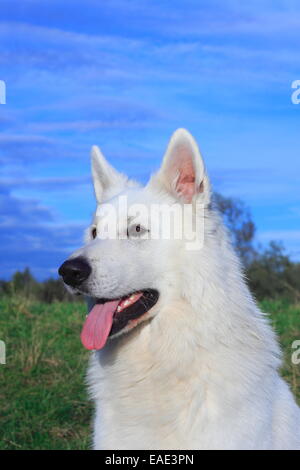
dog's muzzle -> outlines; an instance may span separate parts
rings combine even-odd
[[[63,278],[64,283],[72,287],[77,287],[82,284],[86,280],[87,280],[92,270],[90,266],[86,260],[82,257],[78,257],[65,261],[60,267],[58,271],[59,275]]]

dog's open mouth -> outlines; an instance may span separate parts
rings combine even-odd
[[[155,305],[158,299],[159,295],[158,291],[151,289],[133,293],[119,299],[110,300],[104,299],[97,299],[95,304],[89,313],[84,324],[81,335],[81,340],[84,346],[90,350],[98,350],[104,347],[107,341],[108,337],[114,335],[135,322]]]

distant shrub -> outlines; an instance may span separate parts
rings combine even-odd
[[[252,220],[250,211],[240,199],[227,198],[215,192],[214,197],[214,203],[223,217],[224,222],[231,233],[233,245],[243,264],[250,289],[258,300],[267,299],[272,299],[283,298],[296,303],[300,302],[300,263],[292,262],[281,244],[272,240],[268,246],[262,249],[254,247],[255,224]]]
[[[272,241],[266,249],[260,253],[256,253],[255,258],[252,263],[248,266],[246,271],[250,288],[254,293],[257,298],[261,300],[267,298],[271,299],[282,298],[288,299],[297,304],[300,300],[300,263],[293,263],[286,254],[282,244]]]
[[[50,303],[60,301],[67,301],[69,302],[82,301],[82,297],[74,296],[68,293],[60,279],[48,279],[42,282],[38,282],[31,273],[29,268],[25,268],[25,271],[18,271],[15,273],[10,281],[0,281],[0,296],[17,296],[26,298],[30,300],[35,300],[47,303]]]

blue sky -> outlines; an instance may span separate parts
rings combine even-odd
[[[291,104],[292,81],[300,78],[300,7],[298,1],[284,0],[242,2],[238,1],[162,0],[88,0],[83,1],[37,0],[2,0],[0,26],[0,79],[5,81],[7,89],[6,104],[0,106],[0,194],[1,278],[9,278],[15,270],[29,266],[39,279],[55,275],[57,267],[72,250],[81,244],[83,229],[89,221],[95,206],[90,177],[89,151],[92,144],[99,144],[105,155],[116,167],[143,182],[158,167],[170,134],[178,127],[187,127],[197,138],[215,189],[225,195],[242,198],[251,209],[257,228],[257,242],[266,243],[272,239],[282,240],[293,259],[300,259],[300,228],[299,153],[300,105]]]

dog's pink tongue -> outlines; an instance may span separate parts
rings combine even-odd
[[[88,315],[84,324],[81,334],[81,340],[84,347],[90,350],[99,349],[103,348],[106,342],[110,332],[112,326],[113,320],[113,316],[116,310],[120,300],[115,301],[110,301],[103,304],[96,304],[92,309]]]

